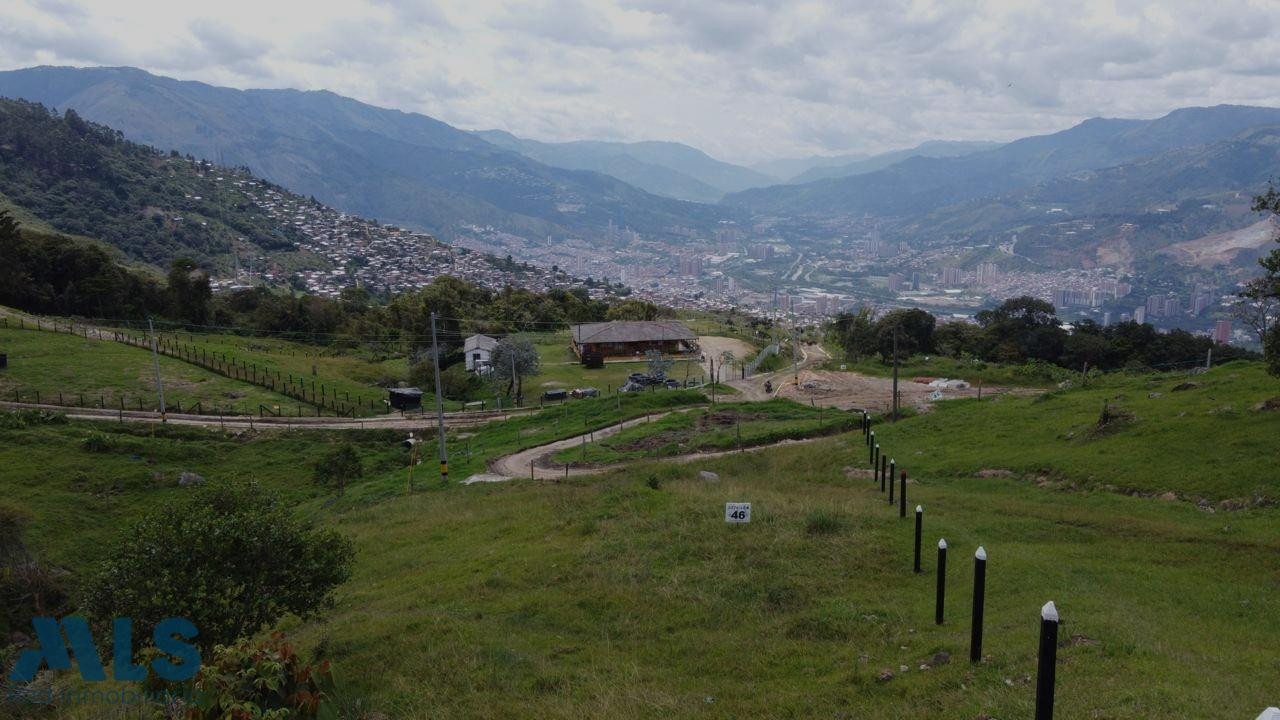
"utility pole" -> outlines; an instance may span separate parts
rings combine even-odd
[[[167,423],[167,415],[166,411],[163,387],[158,356],[158,344],[151,318],[149,315],[148,320],[148,327],[151,335],[155,376],[159,400],[162,423]]]
[[[515,404],[518,408],[520,404],[520,396],[519,383],[517,373],[515,355],[514,351],[510,351],[511,367],[513,387],[515,394]]]
[[[899,366],[898,361],[898,328],[895,324],[893,338],[893,379],[892,390],[893,394],[892,401],[892,406],[893,410],[892,415],[894,422],[898,419],[899,406],[898,377]]]
[[[798,372],[797,349],[798,338],[797,331],[793,324],[791,341],[793,360],[793,384],[798,387]]]
[[[447,484],[448,476],[448,463],[446,447],[445,426],[443,410],[443,399],[441,387],[440,358],[436,332],[436,313],[432,312],[430,317],[431,321],[434,376],[438,423],[439,454],[441,481]]]

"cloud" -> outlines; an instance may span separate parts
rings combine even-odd
[[[421,112],[467,128],[498,127],[539,139],[680,140],[732,161],[821,153],[878,152],[934,138],[1001,140],[1062,129],[1090,116],[1155,117],[1181,106],[1231,102],[1280,105],[1280,4],[1270,0],[1119,0],[1075,3],[1011,0],[492,0],[350,0],[341,4],[299,0],[148,3],[141,0],[10,0],[0,4],[0,65],[9,69],[41,63],[136,65],[155,72],[238,87],[281,86],[329,90],[377,104]]]

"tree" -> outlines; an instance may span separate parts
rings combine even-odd
[[[987,334],[988,347],[984,354],[989,359],[1011,362],[1019,362],[1029,359],[1038,359],[1050,362],[1056,362],[1061,351],[1065,331],[1059,328],[1054,306],[1048,302],[1028,295],[1004,301],[998,308],[980,311],[975,318]]]
[[[344,493],[348,481],[359,478],[364,474],[360,458],[354,446],[348,442],[333,448],[314,461],[312,467],[315,482],[324,486],[337,485],[340,495]]]
[[[872,318],[872,309],[864,307],[855,313],[843,312],[836,315],[828,325],[827,332],[834,342],[841,347],[847,359],[856,362],[864,356],[874,352],[876,347],[876,335]]]
[[[1228,310],[1231,316],[1252,330],[1261,344],[1265,344],[1274,317],[1280,313],[1280,293],[1273,282],[1264,276],[1249,281],[1244,289],[1238,295],[1238,300],[1231,304]]]
[[[648,301],[639,299],[628,299],[614,305],[607,311],[605,318],[612,321],[651,321],[671,316],[671,312]]]
[[[518,403],[523,397],[522,384],[525,377],[538,374],[540,367],[540,358],[536,348],[530,340],[516,337],[507,337],[500,341],[490,355],[491,379],[500,386],[505,384],[507,397],[511,397],[513,392]]]
[[[934,348],[933,334],[936,323],[934,316],[923,310],[913,308],[890,311],[875,323],[877,349],[885,362],[891,361],[894,355],[895,333],[899,358],[905,358],[917,353],[933,352]]]
[[[645,355],[647,366],[649,376],[659,379],[665,379],[668,372],[674,364],[674,361],[665,357],[661,351],[654,349],[645,350]]]
[[[1267,256],[1259,259],[1259,264],[1263,269],[1264,275],[1249,286],[1242,295],[1262,306],[1262,320],[1258,325],[1262,328],[1261,338],[1269,372],[1280,377],[1280,323],[1273,322],[1267,327],[1266,313],[1276,308],[1276,303],[1280,303],[1280,248],[1272,250]],[[1255,211],[1268,213],[1273,216],[1280,216],[1280,195],[1272,185],[1265,194],[1255,197],[1253,207]],[[1276,236],[1276,241],[1280,243],[1280,236]]]
[[[933,337],[936,351],[944,355],[955,358],[959,358],[965,355],[979,355],[982,348],[982,330],[977,326],[968,322],[949,322],[939,326],[935,329]]]
[[[199,270],[194,261],[186,258],[181,258],[173,260],[168,276],[168,294],[170,301],[170,315],[193,324],[206,324],[209,317],[209,308],[212,294],[208,275]]]
[[[166,617],[183,617],[193,622],[200,632],[195,641],[204,651],[252,634],[289,613],[305,616],[331,602],[333,590],[348,579],[353,550],[350,542],[332,530],[317,530],[301,522],[278,498],[253,484],[206,486],[189,497],[148,513],[107,550],[106,558],[89,584],[85,605],[94,618],[132,617],[135,637],[150,637],[155,624]]]

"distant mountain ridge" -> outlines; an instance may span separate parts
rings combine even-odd
[[[1001,143],[982,141],[941,141],[936,140],[924,142],[912,148],[888,152],[846,163],[819,166],[811,168],[789,179],[786,184],[801,184],[827,178],[845,177],[873,172],[888,167],[911,157],[945,158],[962,156],[999,147]]]
[[[727,193],[773,184],[773,178],[750,169],[717,160],[692,147],[678,143],[653,141],[633,142],[579,141],[551,143],[525,139],[501,130],[486,130],[473,133],[493,144],[517,152],[549,165],[571,169],[592,170],[610,175],[657,195],[702,202],[715,202]]]
[[[588,233],[612,223],[659,235],[672,227],[708,228],[735,211],[656,196],[601,173],[550,167],[424,115],[374,107],[327,91],[239,90],[156,76],[134,68],[38,68],[0,72],[0,96],[19,97],[59,108],[75,108],[84,118],[119,129],[130,139],[159,147],[173,148],[226,165],[241,165],[295,192],[313,196],[341,210],[451,236],[462,223],[488,225],[532,237]]]
[[[848,213],[868,213],[884,216],[923,215],[943,207],[985,197],[994,197],[1078,172],[1117,166],[1168,151],[1229,139],[1250,128],[1280,123],[1280,109],[1239,106],[1218,106],[1211,108],[1184,108],[1154,120],[1092,119],[1057,133],[1020,139],[994,149],[951,158],[910,157],[887,168],[855,176],[820,180],[800,185],[783,185],[749,190],[727,196],[721,203],[757,213],[826,215]]]

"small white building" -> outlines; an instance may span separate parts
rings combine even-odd
[[[466,338],[464,345],[465,365],[468,371],[484,374],[488,372],[490,367],[491,354],[498,344],[497,340],[489,336],[477,334]]]

